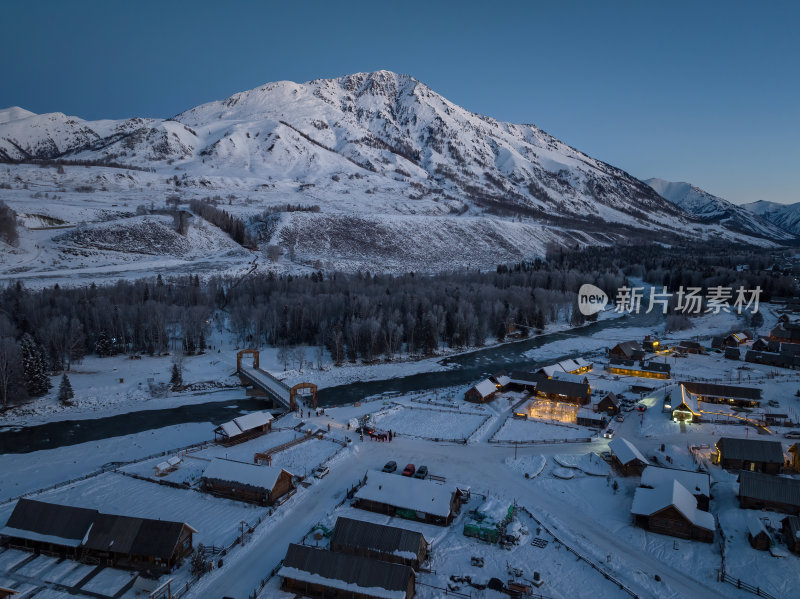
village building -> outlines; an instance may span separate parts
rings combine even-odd
[[[543,376],[537,373],[522,371],[512,371],[509,375],[509,381],[507,388],[514,391],[526,391],[531,392],[535,391],[537,384],[546,377]]]
[[[760,337],[755,340],[751,346],[752,350],[761,351],[770,351],[769,346],[770,342],[768,338]],[[771,342],[776,344],[779,342]]]
[[[724,346],[736,346],[741,345],[750,341],[750,337],[746,333],[742,332],[738,332],[729,334],[728,336],[724,338]]]
[[[789,478],[782,476],[776,476],[755,472],[741,471],[739,475],[739,506],[745,509],[770,510],[795,515],[800,514],[800,479]]]
[[[489,379],[485,379],[472,387],[465,392],[465,400],[474,403],[485,403],[493,400],[498,392],[498,385]]]
[[[193,536],[197,531],[185,523],[108,514],[98,514],[94,520],[83,546],[85,553],[84,560],[102,565],[154,572],[168,572],[191,553]]]
[[[5,527],[0,530],[0,535],[10,547],[31,550],[48,555],[78,559],[84,562],[146,571],[157,573],[169,571],[193,551],[193,534],[198,531],[184,523],[100,513],[96,510],[49,503],[22,498],[18,501]]]
[[[640,487],[636,489],[631,509],[635,524],[649,531],[685,539],[713,542],[715,526],[714,516],[708,512],[698,509],[696,499],[680,482],[675,480],[653,488]]]
[[[576,412],[576,424],[590,428],[603,429],[608,423],[608,419],[606,415],[602,413],[598,413],[588,408],[579,408]]]
[[[589,384],[589,378],[584,374],[580,374],[562,371],[554,372],[551,378],[554,380],[564,381],[587,385]]]
[[[694,341],[690,341],[681,341],[676,345],[675,350],[685,354],[705,354],[705,347],[698,342]]]
[[[724,349],[724,358],[734,360],[741,360],[741,353],[739,347],[729,346]]]
[[[608,373],[628,376],[632,376],[645,378],[668,379],[671,373],[671,368],[669,364],[642,360],[638,361],[611,357],[607,369]]]
[[[4,587],[0,587],[0,599],[7,599],[18,593],[18,591]]]
[[[448,526],[459,512],[461,503],[461,492],[452,485],[443,485],[430,480],[425,480],[377,471],[369,471],[366,483],[355,494],[355,507],[365,510],[443,526]]]
[[[261,505],[272,505],[289,493],[294,491],[293,479],[292,474],[278,467],[257,465],[223,459],[213,459],[205,468],[201,477],[202,489],[207,492],[216,495]]]
[[[643,359],[645,355],[645,351],[638,341],[632,340],[631,341],[621,342],[609,349],[608,353],[609,357],[615,357],[624,360],[639,360]]]
[[[415,593],[415,571],[409,566],[377,560],[366,557],[335,552],[302,545],[290,544],[278,574],[282,578],[281,589],[288,592],[310,597],[330,599],[411,599]]]
[[[428,544],[422,533],[402,528],[347,518],[339,516],[334,527],[330,542],[330,549],[333,551],[407,565],[417,570],[426,561],[428,550]]]
[[[544,399],[581,405],[585,405],[591,402],[591,392],[589,384],[551,379],[547,379],[540,382],[537,386],[537,397]]]
[[[650,335],[646,335],[643,340],[641,345],[643,349],[647,352],[658,352],[663,350],[662,346],[659,340],[655,338]]]
[[[710,496],[710,475],[705,472],[700,472],[654,466],[647,466],[642,473],[640,486],[650,488],[666,485],[676,480],[696,498],[698,510],[709,511]]]
[[[772,541],[763,521],[754,515],[752,515],[748,518],[747,525],[747,535],[748,541],[753,548],[755,549],[764,551],[770,548]]]
[[[745,353],[745,361],[752,363],[756,363],[783,368],[791,368],[793,369],[800,368],[800,355],[789,353],[779,353],[764,351],[750,350]]]
[[[794,343],[800,343],[800,324],[789,322],[783,322],[770,331],[769,339],[774,341]]]
[[[702,382],[685,381],[681,383],[687,391],[697,396],[699,401],[707,403],[725,404],[740,407],[747,407],[754,408],[760,405],[762,390],[758,388],[743,387],[734,385],[726,385]]]
[[[214,431],[215,437],[215,441],[224,445],[234,445],[257,437],[269,432],[271,428],[273,417],[269,412],[254,412],[236,418],[217,427]]]
[[[781,521],[784,539],[788,549],[795,554],[800,555],[800,517],[792,515],[785,518]]]
[[[98,514],[98,510],[55,504],[23,498],[18,500],[16,505],[4,528],[0,529],[0,537],[6,537],[9,547],[35,551],[44,554],[74,559],[78,557],[82,543]]]
[[[609,416],[614,416],[620,412],[620,400],[612,391],[605,394],[595,402],[593,402],[593,408],[595,412],[606,414]]]
[[[489,379],[491,382],[495,383],[496,388],[501,391],[507,390],[511,381],[511,377],[503,372],[490,376]]]
[[[679,387],[678,397],[679,401],[675,404],[674,400],[668,409],[672,409],[672,420],[676,422],[698,422],[701,418],[701,412],[699,408],[699,404],[696,396],[686,390],[685,386],[682,383]]]
[[[713,462],[728,470],[744,470],[758,473],[779,474],[784,464],[783,450],[781,442],[764,440],[723,437],[716,442],[716,452],[712,454]]]
[[[711,342],[711,347],[714,349],[721,349],[725,346],[724,345],[725,338],[721,336],[713,336]]]
[[[617,467],[625,476],[636,475],[640,475],[646,466],[650,465],[649,461],[645,458],[638,448],[629,441],[621,437],[617,437],[610,442],[609,446],[614,462]]]
[[[791,468],[797,472],[800,472],[800,443],[795,443],[788,449],[789,457],[789,464]]]

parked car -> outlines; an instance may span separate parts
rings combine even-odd
[[[777,408],[780,407],[780,403],[775,400],[770,400],[767,402],[768,406]]]
[[[613,438],[615,433],[613,429],[611,428],[607,428],[603,433],[603,437],[609,439]]]
[[[320,479],[326,476],[329,472],[329,467],[327,466],[318,466],[314,471],[314,477]]]
[[[626,412],[630,412],[634,410],[634,406],[631,404],[627,404],[623,406],[622,410]]]
[[[623,414],[618,414],[615,419],[619,422],[624,422],[625,417],[624,416]]]
[[[407,465],[403,471],[402,470],[402,475],[410,477],[413,476],[415,472],[415,468],[414,464],[407,464]]]
[[[647,407],[643,404],[638,404],[636,408],[638,412],[645,412],[647,409]]]
[[[428,470],[427,466],[423,465],[422,465],[418,468],[417,468],[413,475],[414,478],[423,479],[425,479],[428,475]]]
[[[784,438],[791,439],[800,439],[800,431],[790,431],[784,434]]]
[[[397,463],[394,461],[390,461],[388,462],[387,462],[382,471],[388,473],[392,473],[396,471],[397,469]]]

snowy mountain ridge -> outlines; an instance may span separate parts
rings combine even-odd
[[[762,200],[742,205],[742,207],[779,227],[796,235],[800,235],[800,202],[789,204],[784,204]]]
[[[671,182],[656,178],[651,178],[644,181],[660,195],[688,213],[707,223],[721,224],[729,229],[751,235],[782,241],[791,241],[798,232],[784,227],[761,214],[744,206],[738,206],[722,198],[713,195],[689,183],[683,182]]]
[[[277,245],[283,253],[276,266],[399,271],[481,267],[542,256],[550,243],[574,247],[650,241],[672,242],[676,237],[726,240],[772,246],[784,239],[770,223],[745,229],[699,218],[661,197],[653,188],[617,168],[582,153],[531,124],[509,124],[464,110],[410,76],[380,71],[302,83],[276,82],[189,109],[169,119],[137,118],[89,121],[59,113],[37,115],[16,107],[0,111],[0,153],[11,189],[5,197],[26,222],[40,223],[52,218],[71,226],[77,214],[84,221],[130,218],[131,212],[178,195],[183,202],[208,195],[226,199],[225,210],[251,223],[270,208],[269,225],[258,230],[260,251]],[[59,202],[45,201],[34,210],[25,188],[58,193]],[[55,160],[66,163],[65,174],[25,163]],[[21,257],[10,270],[31,269],[29,260]],[[107,204],[95,215],[83,208],[98,207],[100,198]],[[311,211],[289,210],[288,205],[315,208]],[[102,261],[99,257],[90,263],[93,269]]]

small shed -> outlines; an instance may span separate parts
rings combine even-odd
[[[474,403],[485,403],[494,399],[498,391],[498,385],[489,379],[485,379],[467,390],[465,394],[465,400]]]
[[[755,439],[723,437],[716,442],[716,451],[713,457],[715,463],[727,470],[746,470],[756,473],[779,474],[784,464],[784,458],[782,445],[781,441],[772,441]]]
[[[347,518],[339,517],[336,522],[330,541],[330,549],[333,551],[377,559],[388,562],[398,563],[410,566],[416,570],[425,562],[428,550],[428,544],[422,533],[402,528]]]
[[[608,419],[604,413],[599,413],[587,408],[578,408],[576,415],[576,424],[590,428],[603,429],[608,424]]]
[[[609,442],[609,449],[616,465],[625,476],[636,475],[641,474],[644,468],[650,465],[649,461],[645,458],[638,448],[625,438],[618,437]]]
[[[788,516],[782,520],[782,530],[787,547],[793,553],[800,555],[800,517],[793,515],[792,516]]]
[[[235,418],[218,426],[214,431],[216,442],[226,445],[231,445],[243,442],[257,437],[270,431],[273,418],[272,414],[263,411],[248,414]]]
[[[365,510],[443,526],[449,525],[460,510],[461,494],[453,485],[440,484],[430,480],[425,480],[377,471],[369,471],[366,483],[355,494],[355,507]]]
[[[771,538],[762,520],[754,515],[752,515],[748,518],[747,525],[748,534],[747,532],[748,541],[753,548],[764,551],[769,550],[772,543]]]
[[[294,490],[292,474],[278,467],[255,465],[236,461],[221,459],[213,459],[206,467],[201,477],[203,490],[212,494],[262,505],[271,505],[287,494]]]
[[[415,577],[413,568],[401,564],[386,562],[366,557],[335,552],[302,545],[290,544],[278,574],[282,578],[281,590],[309,597],[321,597],[333,599],[411,599],[415,593]]]
[[[713,514],[698,509],[696,499],[679,481],[673,480],[672,482],[652,488],[640,487],[636,489],[631,509],[635,524],[649,531],[686,539],[713,542],[715,526]]]

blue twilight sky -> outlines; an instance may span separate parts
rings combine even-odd
[[[570,145],[642,178],[654,177],[690,182],[737,203],[763,199],[782,202],[800,201],[796,180],[800,169],[800,2],[565,0],[516,2],[358,1],[349,2],[91,1],[57,2],[5,0],[0,7],[0,107],[18,105],[38,113],[58,111],[88,119],[137,116],[168,117],[193,106],[276,80],[302,81],[381,69],[411,74],[462,107],[506,121],[534,123]]]

